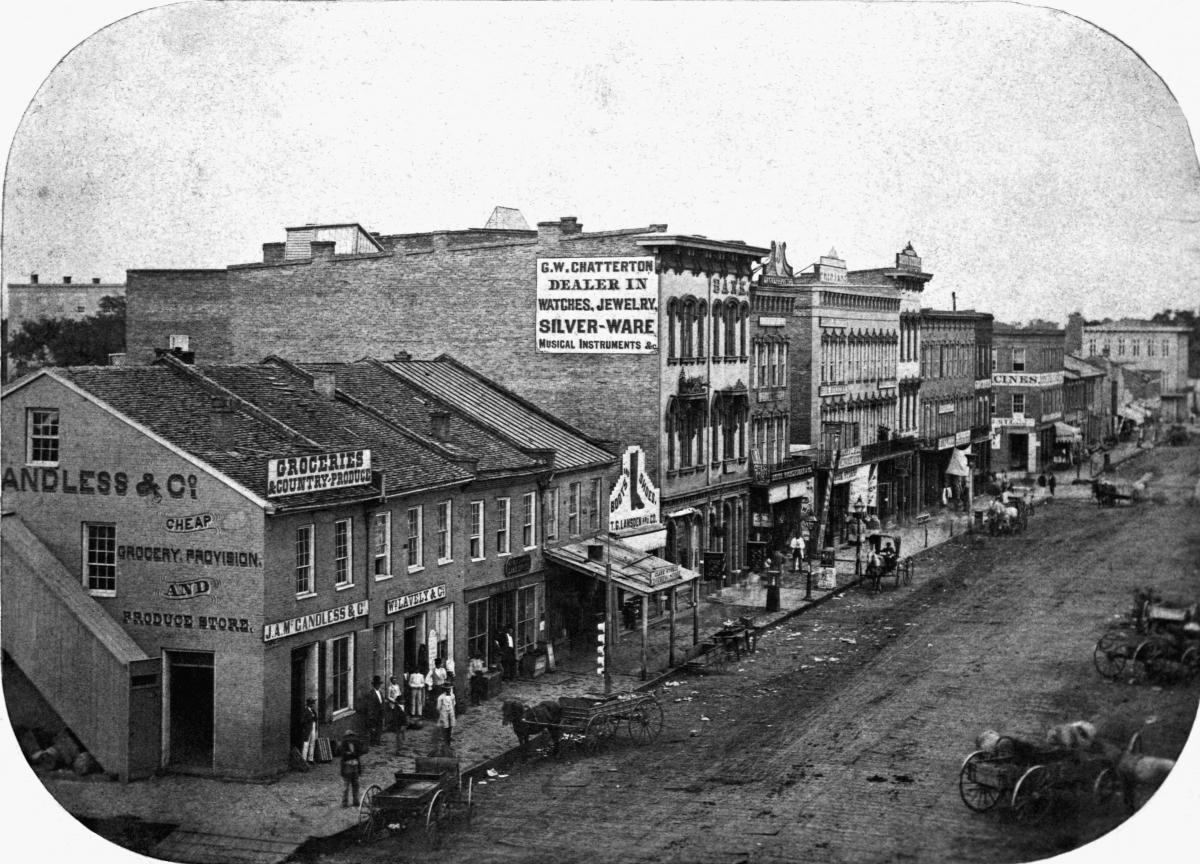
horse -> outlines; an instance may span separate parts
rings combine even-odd
[[[556,701],[546,700],[530,707],[518,700],[504,700],[501,706],[502,725],[511,725],[523,751],[527,749],[528,742],[531,737],[545,731],[551,739],[553,752],[558,753],[561,733],[562,706]]]

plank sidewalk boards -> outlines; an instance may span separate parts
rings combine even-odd
[[[179,828],[159,842],[149,853],[152,857],[187,864],[277,864],[284,861],[296,851],[306,838],[295,840],[280,840],[261,838],[243,837]]]

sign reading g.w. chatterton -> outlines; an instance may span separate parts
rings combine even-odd
[[[658,280],[653,257],[620,257],[616,258],[538,258],[536,278],[536,337],[538,351],[550,353],[656,353],[658,349]]]

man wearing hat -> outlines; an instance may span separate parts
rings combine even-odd
[[[348,731],[344,734],[340,749],[341,762],[340,772],[344,782],[342,808],[359,805],[359,778],[361,771],[360,757],[361,748],[358,736],[354,731]],[[346,801],[352,791],[351,804]]]
[[[442,746],[445,751],[452,752],[452,735],[455,722],[456,709],[453,688],[448,684],[442,686],[436,704],[438,716],[437,724],[442,734]]]
[[[316,710],[316,699],[310,696],[306,701],[301,720],[302,746],[301,755],[305,762],[310,763],[314,761],[316,745],[318,734],[318,718]]]
[[[368,734],[370,744],[377,745],[381,743],[385,708],[385,701],[382,691],[382,678],[377,675],[372,678],[372,692],[368,695],[366,709]]]

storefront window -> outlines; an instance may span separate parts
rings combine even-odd
[[[393,648],[394,630],[394,623],[389,622],[373,628],[374,642],[374,675],[378,675],[386,685],[389,677],[395,673]]]
[[[524,653],[535,649],[538,637],[537,622],[537,586],[533,585],[517,590],[517,620],[516,637],[518,653]]]
[[[488,661],[489,636],[488,625],[488,599],[468,603],[468,657],[478,657]]]
[[[353,647],[354,633],[330,640],[327,644],[329,653],[329,700],[330,710],[334,712],[352,710],[353,704],[354,651]]]

